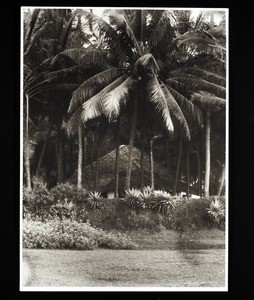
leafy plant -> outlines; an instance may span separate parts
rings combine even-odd
[[[137,204],[140,199],[141,193],[142,192],[138,189],[133,188],[125,190],[126,196],[126,203],[129,207],[133,208],[137,208],[138,205]]]
[[[218,199],[216,199],[212,201],[209,208],[206,208],[207,210],[208,215],[217,223],[219,224],[223,221],[225,220],[225,208]]]
[[[88,200],[87,204],[87,208],[95,210],[100,208],[101,206],[100,200],[104,198],[102,197],[100,192],[94,191],[95,192],[89,191],[87,200]]]

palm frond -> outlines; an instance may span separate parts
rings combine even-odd
[[[207,12],[203,12],[201,11],[197,16],[196,20],[195,21],[194,30],[195,30],[199,29],[203,22],[204,17],[206,13]]]
[[[190,134],[189,127],[186,120],[184,115],[182,111],[177,102],[173,96],[164,84],[161,83],[161,88],[165,96],[170,113],[177,119],[185,134],[185,136],[189,141],[190,139]]]
[[[204,126],[203,125],[203,117],[202,113],[199,108],[195,105],[188,99],[181,94],[179,93],[171,87],[167,85],[166,86],[167,88],[173,96],[174,98],[177,102],[179,106],[187,116],[188,118],[189,119],[190,119],[200,127]]]
[[[26,45],[28,45],[30,41],[33,31],[35,27],[35,25],[37,21],[39,14],[41,10],[39,9],[34,9],[32,13],[31,18],[29,25],[29,31],[27,32]]]
[[[76,64],[79,64],[87,66],[93,66],[108,67],[107,63],[106,62],[106,56],[107,52],[103,50],[99,49],[83,48],[76,48],[72,49],[69,49],[65,50],[57,55],[52,61],[52,64],[55,64],[57,60],[60,56],[64,56],[68,57],[73,60]]]
[[[31,91],[30,90],[29,97],[32,98],[39,95],[40,94],[42,94],[48,91],[59,91],[63,92],[64,91],[70,93],[70,94],[73,93],[78,86],[77,84],[69,83],[57,83],[59,84],[53,83],[54,84],[42,85],[38,86]]]
[[[87,11],[83,11],[82,13],[93,25],[94,30],[98,31],[99,35],[99,36],[103,37],[104,42],[108,44],[108,50],[109,50],[116,54],[117,57],[121,58],[125,58],[127,54],[131,60],[135,53],[133,50],[131,45],[132,41],[127,38],[128,36],[123,33],[122,33],[115,29],[108,23],[103,19],[97,16],[92,13]]]
[[[225,109],[226,104],[226,100],[207,93],[193,93],[191,99],[192,102],[197,105],[200,109],[204,111],[208,110],[217,111],[215,110]]]
[[[171,75],[178,77],[179,76],[183,76],[187,74],[190,74],[201,78],[209,82],[214,83],[221,86],[225,87],[226,85],[226,81],[225,77],[221,76],[211,72],[195,67],[186,67],[182,68],[174,69],[171,73]]]
[[[226,88],[221,86],[196,77],[194,76],[189,75],[189,76],[185,75],[185,77],[174,77],[167,80],[166,81],[169,85],[176,89],[192,91],[194,92],[205,91],[212,93],[219,97],[226,97]]]
[[[104,103],[105,97],[108,93],[114,89],[119,85],[125,80],[127,76],[125,75],[124,75],[117,79],[107,86],[94,96],[82,104],[83,109],[81,114],[81,118],[84,123],[91,119],[93,119],[100,116],[105,113]]]
[[[78,75],[78,71],[82,68],[79,66],[76,66],[56,71],[48,72],[44,72],[36,76],[26,84],[24,91],[28,94],[34,93],[33,92],[33,91],[39,88],[44,88],[45,85],[50,85],[60,83],[64,83],[63,81],[66,79],[70,80],[72,78],[77,79]]]
[[[36,31],[36,34],[35,32],[30,40],[30,41],[29,45],[28,45],[24,54],[24,61],[26,60],[31,52],[35,46],[37,42],[41,35],[45,33],[45,32],[52,24],[52,22],[46,22],[45,24]]]
[[[65,47],[69,36],[69,32],[70,33],[73,20],[75,17],[76,15],[75,12],[69,20],[64,26],[64,27],[61,32],[60,40],[60,44],[63,50]]]
[[[150,102],[154,104],[156,109],[161,115],[163,119],[165,126],[169,132],[173,132],[174,128],[169,109],[167,101],[160,85],[155,75],[154,77],[149,80],[146,85],[147,99]]]
[[[83,103],[90,98],[96,94],[102,89],[113,81],[122,74],[121,73],[117,68],[113,68],[108,70],[107,70],[100,73],[88,79],[80,85],[76,91],[74,92],[69,106],[68,113],[72,113]]]
[[[155,58],[154,57],[151,53],[149,53],[142,56],[135,62],[134,67],[134,72],[138,72],[140,66],[145,69],[152,71],[152,73],[157,74],[160,68],[159,67],[157,63]]]
[[[80,124],[81,120],[82,106],[79,106],[76,111],[71,115],[69,117],[66,124],[66,131],[68,136],[74,135],[78,130],[78,128]]]
[[[118,117],[120,113],[121,108],[125,106],[128,99],[131,91],[135,88],[136,80],[133,76],[129,76],[124,82],[119,85],[105,96],[104,105],[105,115],[110,119],[108,120],[112,120]]]
[[[164,41],[164,42],[167,41],[167,42],[172,41],[175,36],[173,28],[171,25],[170,18],[168,10],[167,10],[159,12],[161,13],[160,18],[155,27],[149,39],[150,50],[154,47],[156,48],[160,43]],[[166,40],[163,39],[166,37]]]

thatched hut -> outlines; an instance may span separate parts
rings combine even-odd
[[[115,190],[115,183],[116,151],[114,150],[99,159],[99,173],[97,185],[97,190],[105,195],[109,193],[112,194]],[[154,161],[154,173],[155,189],[161,189],[169,191],[171,190],[173,186],[174,178],[170,172],[158,162]],[[129,148],[125,145],[121,145],[119,148],[119,194],[123,196],[125,187],[126,173],[128,162],[128,154]],[[132,174],[131,179],[131,187],[137,188],[141,188],[141,152],[138,148],[134,147],[133,152]],[[84,169],[83,178],[83,187],[88,190],[95,190],[96,166],[97,162],[89,165]],[[149,156],[144,152],[144,161],[143,165],[144,175],[144,186],[150,186],[150,163]],[[179,181],[178,187],[179,191],[186,190],[185,184]],[[77,179],[72,178],[73,184]]]

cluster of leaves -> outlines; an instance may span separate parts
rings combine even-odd
[[[101,205],[102,198],[100,192],[88,192],[84,189],[79,190],[76,186],[69,183],[65,183],[57,184],[53,189],[49,190],[44,182],[40,179],[34,178],[33,181],[33,187],[31,191],[29,191],[24,187],[23,194],[23,217],[35,220],[49,220],[56,218],[62,220],[66,218],[69,219],[76,220],[78,213],[80,216],[80,210],[94,210],[94,211],[100,209]],[[82,209],[80,207],[80,202],[82,205]]]
[[[153,190],[148,186],[140,190],[139,189],[135,189],[133,188],[125,191],[126,193],[127,198],[126,203],[129,207],[136,209],[153,209],[157,210],[162,213],[168,213],[176,204],[176,200],[171,197],[170,193],[167,192],[162,190]]]
[[[27,220],[23,220],[23,247],[28,248],[58,249],[70,249],[89,250],[97,247],[117,249],[131,249],[135,248],[135,244],[127,237],[119,233],[108,233],[99,228],[92,227],[89,222],[85,223],[80,223],[76,221],[66,220],[60,221],[56,219],[46,222]]]
[[[211,203],[209,207],[208,209],[207,207],[207,212],[210,217],[211,217],[214,222],[220,225],[223,222],[225,222],[225,207],[223,203],[218,199],[214,199]]]

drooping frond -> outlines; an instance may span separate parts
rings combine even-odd
[[[171,73],[171,75],[178,77],[179,76],[183,76],[187,74],[190,74],[201,78],[209,82],[214,83],[221,86],[225,87],[226,85],[226,81],[225,77],[221,76],[216,74],[199,68],[193,67],[184,67],[186,68],[182,68],[174,69]]]
[[[202,11],[197,15],[194,26],[194,30],[195,30],[199,29],[203,22],[203,19],[206,13],[207,12],[202,12]]]
[[[75,19],[75,14],[73,14],[73,16],[68,20],[70,21],[66,22],[61,32],[60,40],[60,44],[63,49],[64,49],[68,40],[69,35],[71,28],[74,17]]]
[[[124,75],[117,79],[107,86],[94,96],[82,104],[83,109],[81,114],[81,118],[84,123],[90,120],[100,116],[105,113],[104,103],[106,95],[111,91],[117,87],[119,85],[125,80],[127,76],[125,75]]]
[[[66,56],[72,59],[75,63],[80,64],[84,66],[99,66],[103,68],[107,68],[108,66],[106,62],[106,58],[107,52],[103,50],[99,49],[83,48],[75,48],[73,49],[68,49],[60,53],[52,60],[52,64],[55,64],[57,60],[60,56]]]
[[[109,16],[113,22],[112,23],[116,25],[118,30],[120,29],[124,29],[126,32],[129,38],[132,40],[133,44],[136,48],[139,54],[141,55],[141,50],[139,45],[134,34],[133,30],[132,30],[130,22],[124,10],[120,10],[121,14],[117,13],[112,10]]]
[[[94,29],[94,30],[98,31],[98,35],[102,37],[103,37],[104,43],[105,41],[108,45],[108,50],[112,51],[118,58],[125,58],[127,54],[131,60],[134,55],[135,57],[135,52],[133,51],[134,45],[131,45],[132,43],[131,39],[126,35],[128,34],[124,34],[124,30],[118,30],[114,28],[107,22],[103,19],[92,13],[87,11],[83,11],[82,14],[83,15],[87,18],[88,22],[92,24]]]
[[[170,113],[167,101],[160,85],[155,75],[154,77],[149,80],[146,85],[147,100],[153,104],[154,104],[156,109],[161,115],[166,128],[169,132],[173,132],[174,128],[170,114]]]
[[[67,83],[55,83],[51,84],[40,86],[42,85],[40,85],[35,88],[29,93],[29,97],[32,98],[39,95],[40,94],[42,94],[48,91],[58,91],[63,92],[63,91],[67,92],[71,94],[78,86],[77,84]]]
[[[31,18],[29,25],[29,31],[27,32],[26,45],[28,45],[30,41],[31,37],[32,34],[35,27],[36,21],[37,23],[38,16],[41,10],[39,9],[34,9],[32,13]]]
[[[118,117],[120,113],[121,108],[125,106],[128,99],[131,91],[135,88],[136,80],[133,76],[129,76],[124,82],[119,85],[105,96],[104,104],[105,116],[110,120],[112,120]]]
[[[81,119],[82,107],[80,106],[69,118],[67,121],[66,127],[67,135],[70,136],[77,132],[79,125],[81,121]]]
[[[160,83],[162,84],[160,85],[163,92],[167,101],[167,104],[170,112],[178,121],[180,125],[183,129],[184,134],[185,132],[185,136],[189,141],[190,139],[190,134],[189,127],[186,120],[184,115],[182,111],[177,102],[173,96],[164,84]]]
[[[134,67],[134,72],[139,72],[140,65],[143,69],[145,69],[150,70],[152,73],[157,74],[159,70],[159,67],[154,57],[151,53],[149,53],[142,56],[135,62]]]
[[[158,47],[159,44],[165,42],[169,43],[168,42],[172,41],[175,36],[174,31],[172,27],[170,22],[170,18],[168,10],[164,10],[166,11],[161,11],[157,12],[160,13],[160,17],[149,39],[150,51],[154,48]]]
[[[113,68],[108,70],[107,70],[100,73],[88,79],[80,85],[76,91],[74,92],[69,106],[68,113],[73,113],[77,108],[78,107],[87,100],[96,94],[102,89],[113,81],[122,74],[121,73],[117,68]]]
[[[200,127],[204,126],[203,125],[203,117],[202,113],[199,108],[195,105],[189,100],[185,97],[172,88],[170,86],[166,85],[167,88],[170,92],[178,104],[179,106],[188,117],[190,119]]]
[[[50,85],[60,83],[65,83],[63,82],[66,78],[69,80],[73,78],[73,79],[77,79],[78,77],[78,71],[82,68],[79,66],[76,66],[69,68],[51,72],[44,72],[34,77],[29,81],[27,83],[24,89],[25,93],[29,94],[33,93],[33,91],[38,89],[43,89],[45,85]]]
[[[212,93],[219,97],[225,97],[226,95],[226,88],[216,84],[211,83],[205,80],[189,75],[190,76],[185,75],[185,77],[174,77],[167,80],[166,81],[169,85],[176,89],[180,88],[180,90],[188,90],[193,92],[206,91],[210,93]]]
[[[30,42],[27,46],[26,51],[24,53],[24,62],[27,59],[32,50],[35,46],[37,42],[41,35],[45,33],[46,29],[47,30],[50,26],[51,28],[52,22],[47,22],[35,32],[30,40]]]
[[[197,105],[200,109],[204,111],[208,110],[217,111],[215,110],[225,109],[226,104],[226,100],[207,93],[193,93],[191,99],[192,102]]]

